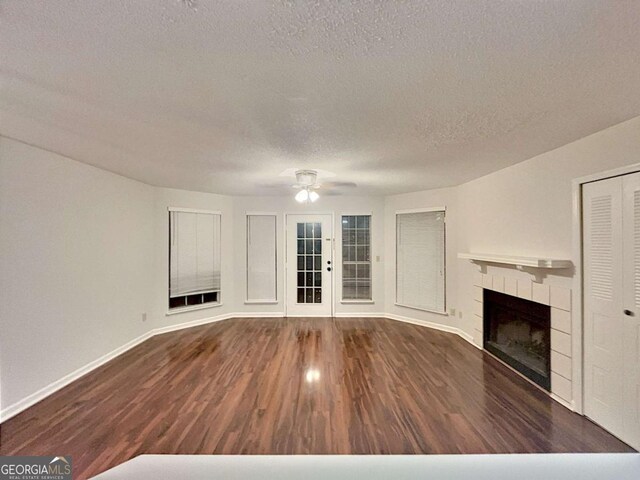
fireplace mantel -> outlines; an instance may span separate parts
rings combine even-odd
[[[470,260],[475,263],[485,263],[500,264],[514,266],[519,269],[527,268],[530,269],[563,269],[572,268],[573,264],[571,260],[556,259],[535,257],[529,257],[489,254],[470,253],[459,253],[457,258]]]

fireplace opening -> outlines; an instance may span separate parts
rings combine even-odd
[[[546,390],[550,391],[550,307],[542,304],[485,289],[484,294],[484,309],[483,313],[484,323],[484,348]]]

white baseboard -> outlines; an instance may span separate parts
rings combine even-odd
[[[459,328],[459,332],[457,332],[458,335],[472,345],[477,348],[481,350],[482,350],[482,346],[475,343],[474,340],[473,336],[468,334],[467,332]]]
[[[458,328],[410,318],[392,314],[387,314],[386,317],[390,319],[418,325],[433,329],[456,334],[477,348],[483,350],[482,346],[477,345],[473,340],[473,337],[462,330]],[[570,410],[576,412],[574,402],[569,402],[554,394],[541,389],[543,391],[548,394],[551,398]],[[498,359],[502,363],[514,372],[533,384],[531,381],[522,374],[505,363]]]
[[[52,394],[118,356],[138,345],[153,336],[152,331],[144,334],[129,342],[122,346],[117,348],[93,361],[55,381],[43,388],[33,393],[21,400],[0,411],[0,423],[5,421],[37,403]]]
[[[160,327],[155,329],[150,332],[152,336],[168,333],[207,324],[224,320],[232,318],[234,314],[222,314],[217,316],[185,322],[179,324],[171,325],[164,327]]]
[[[577,413],[575,407],[574,402],[569,402],[560,397],[553,393],[550,393],[550,397],[568,409],[572,411]]]
[[[358,313],[344,312],[342,313],[335,313],[334,316],[336,318],[386,318],[386,313],[369,313],[371,312],[363,313]]]
[[[452,333],[457,335],[475,347],[481,349],[483,348],[477,345],[473,340],[473,337],[463,330],[457,327],[450,326],[402,316],[394,314],[385,314],[384,316],[390,319],[413,324],[449,333]]]
[[[284,312],[240,312],[232,314],[233,318],[281,318],[285,317]]]
[[[422,326],[445,332],[452,333],[462,336],[462,332],[459,328],[441,324],[431,322],[398,315],[394,314],[385,314],[385,317],[390,319]]]
[[[240,313],[234,312],[216,316],[182,323],[154,329],[151,336],[168,333],[188,328],[190,328],[229,319],[250,318],[279,318],[284,316],[283,312],[244,312]]]
[[[148,339],[154,336],[234,318],[277,318],[285,316],[283,312],[234,312],[154,329],[104,355],[84,366],[0,411],[0,423],[4,422],[76,380]],[[449,333],[456,334],[477,348],[482,349],[482,347],[475,344],[471,336],[459,328],[387,313],[371,313],[338,313],[333,315],[338,318],[385,318],[421,326]],[[573,406],[560,398],[552,395],[556,401],[573,410]]]
[[[120,347],[119,347],[78,369],[53,382],[45,387],[33,393],[21,400],[5,408],[0,411],[0,423],[4,422],[71,383],[148,339],[154,336],[234,318],[264,318],[283,317],[283,312],[257,312],[253,313],[229,313],[216,316],[153,329]]]

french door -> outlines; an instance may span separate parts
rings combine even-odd
[[[640,449],[640,199],[640,172],[583,185],[584,327],[584,408],[587,416],[635,448]]]
[[[289,214],[287,218],[286,249],[287,266],[286,270],[287,316],[332,316],[333,302],[333,246],[332,215],[311,215]]]

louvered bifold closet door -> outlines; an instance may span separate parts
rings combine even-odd
[[[586,415],[617,436],[624,436],[624,423],[621,413],[624,407],[623,392],[624,379],[623,350],[623,245],[622,202],[622,177],[618,177],[587,184],[583,188],[583,244],[584,266],[584,402]]]
[[[622,229],[622,181],[619,177],[583,185],[583,241],[584,263],[584,361],[585,413],[614,434],[623,435],[623,422],[619,413],[623,407],[623,360],[620,354],[623,348]]]
[[[623,201],[623,257],[624,309],[627,313],[622,316],[623,328],[623,394],[624,406],[622,412],[623,416],[624,434],[623,439],[636,449],[640,449],[640,174],[636,173],[622,177]]]

